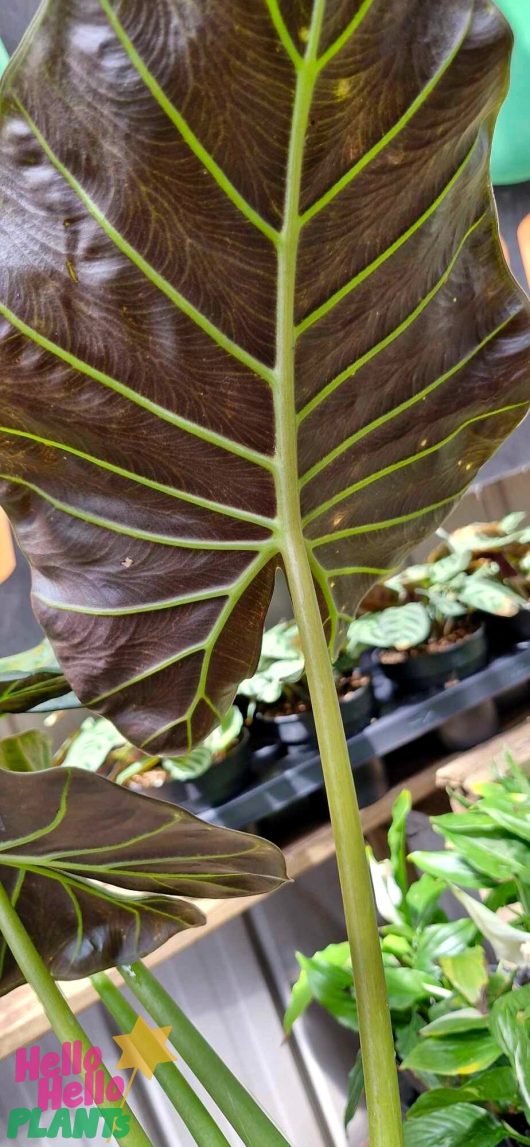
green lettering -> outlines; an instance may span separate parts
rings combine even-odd
[[[17,1138],[20,1127],[29,1121],[30,1115],[30,1109],[21,1107],[12,1109],[9,1114],[7,1129],[7,1138],[12,1139]]]
[[[108,1135],[112,1135],[116,1133],[115,1128],[120,1116],[123,1114],[120,1108],[107,1108],[100,1111],[102,1119],[103,1117],[104,1125],[103,1132]]]
[[[118,1138],[125,1138],[129,1132],[130,1115],[120,1109],[117,1114],[113,1126],[113,1134]]]
[[[82,1108],[76,1110],[73,1118],[72,1135],[72,1139],[80,1139],[84,1137],[91,1139],[97,1136],[99,1127],[100,1111],[95,1107],[91,1107],[90,1109]]]
[[[54,1114],[50,1123],[47,1134],[48,1138],[57,1138],[59,1131],[64,1138],[71,1138],[71,1118],[70,1111],[66,1108],[59,1108]]]
[[[41,1127],[40,1122],[41,1110],[38,1108],[33,1108],[30,1114],[29,1125],[27,1135],[29,1139],[33,1138],[37,1139],[42,1137],[46,1137],[48,1133],[46,1128]]]

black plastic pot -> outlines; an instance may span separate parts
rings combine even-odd
[[[235,797],[245,788],[250,776],[250,765],[251,761],[248,729],[243,729],[238,742],[222,761],[213,765],[203,774],[192,781],[169,780],[159,788],[151,791],[149,795],[177,804],[199,803],[209,807],[216,807]]]
[[[277,729],[280,741],[285,746],[292,746],[316,743],[317,738],[314,717],[311,709],[295,714],[276,715],[273,717],[263,716],[263,722],[274,722]],[[346,736],[350,737],[359,732],[368,725],[374,713],[374,700],[371,683],[358,687],[346,700],[340,700],[340,707]]]
[[[316,730],[312,710],[307,710],[299,713],[275,715],[271,717],[264,715],[264,720],[273,722],[276,727],[280,741],[283,745],[288,747],[316,742]]]
[[[530,643],[530,609],[522,608],[512,617],[501,617],[494,615],[485,615],[484,619],[490,646],[495,655],[501,655],[517,645]]]
[[[488,658],[488,650],[484,625],[481,625],[478,629],[453,645],[437,652],[407,656],[401,661],[393,664],[382,662],[382,667],[385,673],[395,684],[402,693],[416,694],[442,689],[449,680],[466,678],[486,666]]]
[[[354,690],[351,696],[346,699],[340,699],[340,708],[345,732],[347,737],[353,736],[367,726],[374,714],[374,699],[371,682]]]
[[[471,748],[488,740],[495,736],[499,729],[499,717],[496,702],[491,698],[487,698],[479,704],[448,718],[436,731],[439,739],[445,748],[450,751],[461,751]]]

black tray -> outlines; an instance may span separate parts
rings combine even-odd
[[[400,704],[374,721],[366,729],[347,740],[353,771],[372,757],[386,754],[437,728],[448,718],[530,679],[530,646],[495,659],[486,668],[453,686],[421,700]],[[268,776],[229,802],[213,810],[193,808],[202,819],[231,828],[241,828],[284,809],[321,788],[323,781],[320,758],[314,747],[291,749],[288,756],[274,766]]]

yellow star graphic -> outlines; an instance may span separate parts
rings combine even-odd
[[[122,1050],[122,1054],[116,1066],[116,1070],[134,1068],[134,1075],[139,1069],[147,1079],[151,1079],[158,1065],[174,1061],[176,1057],[171,1051],[164,1046],[171,1032],[171,1026],[154,1028],[149,1027],[142,1017],[137,1017],[136,1021],[132,1030],[129,1034],[113,1036],[114,1040]]]

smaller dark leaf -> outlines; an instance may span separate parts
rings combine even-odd
[[[52,975],[71,980],[122,963],[130,963],[153,950],[180,929],[202,923],[202,915],[194,905],[181,900],[180,896],[224,898],[272,891],[286,881],[284,858],[276,847],[256,837],[206,824],[176,806],[129,792],[88,771],[63,767],[27,774],[0,770],[0,879]],[[24,980],[5,947],[1,954],[0,995]],[[149,893],[147,899],[134,894]]]
[[[0,681],[0,715],[22,713],[27,712],[43,702],[63,696],[69,692],[70,688],[63,674],[43,672],[36,674],[10,681]]]

